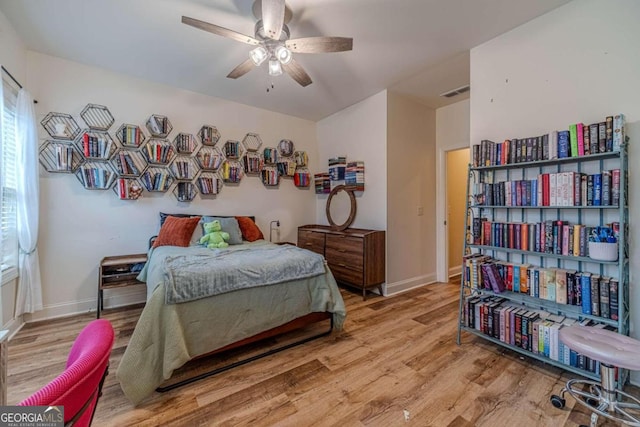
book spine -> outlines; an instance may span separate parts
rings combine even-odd
[[[590,149],[591,149],[590,142],[590,130],[589,125],[583,125],[583,150],[585,155],[587,155],[591,154]]]
[[[599,279],[600,279],[598,275],[592,275],[590,280],[591,300],[591,314],[595,316],[600,316],[600,303],[599,299],[600,295],[599,284]]]
[[[613,151],[613,137],[614,117],[612,116],[608,116],[605,120],[605,130],[606,134],[605,139],[605,152],[609,152]]]
[[[601,153],[605,153],[606,151],[606,122],[602,122],[598,124],[598,152]]]
[[[609,284],[609,314],[610,319],[615,320],[619,320],[619,308],[618,287],[618,283],[619,283],[617,279],[610,279]]]
[[[569,139],[570,149],[569,153],[570,157],[576,157],[579,155],[578,146],[577,129],[577,125],[572,123],[569,127]]]
[[[596,154],[599,152],[598,139],[598,133],[599,135],[598,128],[598,123],[589,125],[590,135],[589,142],[590,140],[590,154]]]
[[[610,289],[610,279],[606,278],[603,278],[600,283],[600,289],[599,287],[600,295],[600,316],[604,318],[610,318],[610,295],[609,297]]]
[[[622,145],[625,141],[625,116],[622,114],[616,114],[613,119],[613,134],[612,151],[620,151]]]
[[[583,156],[585,155],[584,146],[584,127],[583,123],[578,123],[574,126],[576,126],[576,132],[577,146],[578,156]]]
[[[596,206],[601,206],[602,204],[602,174],[594,174],[593,177],[593,205]]]
[[[611,171],[607,170],[602,171],[602,187],[601,204],[604,206],[611,206],[611,192],[612,178]]]
[[[558,131],[558,158],[565,158],[570,156],[570,131]]]
[[[592,309],[591,300],[591,286],[590,275],[587,273],[583,273],[581,277],[581,286],[582,312],[585,314],[592,314],[591,309]]]
[[[615,169],[611,171],[611,205],[618,206],[620,202],[620,169]]]

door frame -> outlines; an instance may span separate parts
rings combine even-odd
[[[449,279],[449,265],[448,258],[449,244],[448,240],[449,236],[447,225],[445,225],[447,206],[447,193],[446,188],[447,178],[447,152],[468,148],[470,149],[469,141],[462,141],[446,147],[440,147],[437,150],[436,167],[436,242],[444,242],[439,246],[443,249],[436,251],[436,281],[446,283]]]

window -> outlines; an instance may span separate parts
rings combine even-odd
[[[4,108],[2,112],[2,131],[1,167],[2,196],[0,210],[1,245],[0,254],[1,267],[3,271],[18,267],[18,256],[17,223],[16,172],[17,141],[16,136],[16,118],[17,88],[4,75],[2,80],[4,100]]]

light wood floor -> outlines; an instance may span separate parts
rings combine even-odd
[[[107,378],[94,421],[95,426],[159,425],[288,426],[492,426],[574,426],[588,423],[588,414],[567,398],[567,410],[557,410],[548,402],[549,394],[557,393],[571,374],[519,356],[479,338],[464,334],[461,347],[455,344],[459,288],[453,284],[435,284],[392,297],[372,297],[364,302],[358,294],[342,290],[348,312],[344,331],[163,394],[156,393],[138,407],[133,407],[123,395],[114,374],[139,315],[140,307],[107,311],[104,317],[112,321],[117,334],[111,358],[111,373]],[[9,343],[8,404],[16,404],[63,371],[68,351],[77,333],[95,316],[87,315],[25,326]]]

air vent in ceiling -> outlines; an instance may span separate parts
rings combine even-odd
[[[470,89],[470,85],[466,85],[461,87],[444,93],[439,96],[450,98],[469,91]]]

